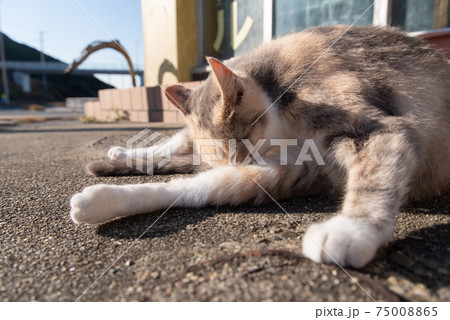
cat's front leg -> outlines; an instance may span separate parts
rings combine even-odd
[[[70,203],[71,206],[70,215],[73,221],[78,224],[79,223],[95,224],[103,221],[107,221],[116,218],[118,212],[125,210],[125,194],[120,187],[112,185],[100,184],[85,188],[82,192],[76,194],[71,198]]]
[[[337,264],[343,266],[349,266],[357,268],[362,267],[374,257],[379,247],[391,240],[395,225],[394,222],[388,222],[381,226],[377,226],[363,218],[355,218],[341,214],[323,222],[312,225],[308,230],[304,237],[303,244],[303,254],[310,259],[319,263],[326,263]]]
[[[256,166],[225,166],[212,169],[191,178],[176,179],[166,183],[152,183],[132,185],[97,185],[88,187],[80,193],[73,196],[71,200],[71,217],[74,222],[79,223],[97,224],[118,218],[173,207],[200,207],[208,205],[236,205],[251,202],[259,204],[268,199],[267,195],[258,185],[260,185],[277,199],[289,197],[289,183],[296,182],[295,175],[289,173],[288,168],[279,168]]]
[[[303,253],[312,260],[318,262],[333,263],[345,266],[362,267],[374,257],[378,248],[391,240],[395,226],[395,216],[409,189],[409,184],[415,169],[417,158],[415,154],[415,149],[402,134],[381,134],[370,138],[365,147],[360,151],[352,153],[351,150],[356,150],[350,141],[344,142],[336,152],[336,159],[347,166],[347,176],[346,193],[341,214],[324,222],[311,226],[303,238]]]
[[[166,208],[174,204],[178,196],[183,193],[183,188],[178,187],[167,183],[146,183],[148,184],[128,185],[110,185],[102,184],[90,186],[86,188],[81,192],[73,196],[70,201],[71,208],[70,215],[73,221],[77,223],[98,224],[119,218]]]

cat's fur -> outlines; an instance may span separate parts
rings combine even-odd
[[[420,40],[410,37],[395,29],[375,27],[357,27],[331,26],[313,28],[272,41],[243,56],[222,63],[212,58],[207,59],[212,69],[211,76],[198,88],[193,91],[178,85],[166,88],[166,95],[186,116],[187,127],[163,145],[133,151],[114,146],[108,153],[111,160],[91,163],[87,171],[95,175],[136,174],[136,169],[125,166],[125,157],[153,155],[155,164],[164,157],[164,150],[171,149],[172,161],[162,168],[154,168],[155,173],[203,171],[196,176],[167,182],[132,185],[97,185],[86,188],[71,199],[71,217],[77,223],[99,223],[121,217],[163,209],[170,206],[189,207],[271,203],[268,193],[277,201],[314,193],[339,193],[344,196],[340,214],[322,223],[313,225],[304,236],[303,253],[314,261],[361,267],[373,258],[378,248],[391,239],[395,225],[395,216],[401,204],[408,200],[417,200],[438,195],[447,189],[450,181],[450,68],[445,58]],[[248,142],[255,146],[262,139],[296,139],[300,147],[306,139],[313,139],[326,164],[322,166],[315,161],[306,161],[301,165],[294,165],[299,147],[289,146],[288,165],[280,165],[280,147],[271,147],[267,141],[260,146],[259,153],[268,164],[264,166],[249,160]],[[216,147],[198,147],[192,142],[202,138],[213,138],[225,152],[224,160],[210,158]],[[229,166],[228,139],[236,139],[235,165]],[[198,166],[192,165],[192,153],[201,155],[202,161]]]

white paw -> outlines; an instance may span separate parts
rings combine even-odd
[[[111,148],[110,148],[107,153],[108,157],[112,160],[122,160],[126,158],[127,153],[125,148],[119,146],[115,146]]]
[[[362,267],[374,257],[378,248],[385,243],[391,240],[394,229],[394,224],[388,226],[382,229],[361,218],[350,218],[340,215],[319,224],[315,224],[311,226],[304,236],[303,245],[303,254],[310,259],[318,263],[329,263],[358,268]]]
[[[123,195],[117,185],[115,186],[100,184],[101,185],[96,185],[85,188],[81,193],[76,194],[71,198],[70,203],[71,206],[70,215],[73,221],[78,224],[80,223],[95,224],[108,221],[118,217],[123,210]]]

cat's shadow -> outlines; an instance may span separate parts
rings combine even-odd
[[[402,239],[393,241],[386,247],[379,251],[375,259],[367,266],[360,271],[376,275],[376,277],[392,284],[392,277],[394,277],[399,286],[405,288],[405,290],[412,290],[418,286],[424,285],[435,295],[440,296],[439,289],[450,287],[450,249],[448,245],[448,241],[450,234],[450,223],[442,223],[429,227],[425,227],[409,233]],[[418,296],[414,299],[422,300],[426,301],[428,297],[424,296]],[[447,298],[443,297],[439,297],[440,300],[449,298],[447,293]],[[373,266],[379,266],[378,269],[373,270]]]
[[[387,246],[385,253],[389,255],[388,260],[396,264],[400,270],[404,270],[411,263],[411,269],[420,264],[424,265],[429,269],[434,269],[445,268],[446,270],[450,270],[450,249],[448,241],[450,237],[450,223],[443,223],[428,227],[422,228],[407,234],[405,238],[394,241]],[[393,252],[409,257],[411,260],[398,259],[393,257]]]
[[[408,205],[402,208],[401,212],[408,212],[408,222],[400,223],[399,228],[411,228],[407,224],[414,223],[416,227],[414,231],[402,230],[403,234],[401,239],[393,241],[386,247],[380,250],[374,260],[367,266],[360,271],[364,273],[374,274],[381,279],[387,280],[392,274],[401,276],[414,283],[424,283],[431,290],[435,292],[441,288],[450,285],[450,251],[448,244],[450,224],[446,218],[432,226],[420,228],[416,226],[425,225],[425,220],[437,218],[436,213],[441,215],[450,215],[448,206],[450,195],[448,194],[432,201]],[[148,239],[157,238],[179,233],[190,225],[195,227],[204,221],[217,215],[230,215],[238,211],[244,214],[273,214],[275,220],[275,215],[280,214],[281,210],[275,203],[256,207],[249,206],[231,207],[209,207],[198,209],[172,208],[166,212],[162,211],[144,214],[114,221],[101,225],[97,229],[97,234],[104,237],[124,239]],[[306,197],[280,203],[289,212],[296,212],[295,215],[308,215],[307,219],[316,218],[317,212],[331,214],[339,210],[340,200],[318,197]],[[374,265],[379,267],[373,269]]]
[[[394,241],[378,253],[373,263],[381,265],[381,271],[376,272],[382,276],[387,270],[395,272],[415,282],[422,281],[431,283],[433,287],[439,287],[443,282],[449,284],[450,276],[444,270],[450,270],[450,250],[448,244],[450,224],[444,218],[442,222],[429,227],[417,228],[413,231],[404,230],[402,239]],[[256,207],[252,206],[228,207],[209,207],[197,209],[191,208],[173,208],[165,212],[161,211],[139,215],[114,221],[101,225],[97,229],[97,234],[104,237],[120,239],[146,239],[157,238],[179,233],[190,225],[195,227],[205,220],[221,214],[228,215],[235,212],[246,214],[278,214],[282,211],[275,203]],[[308,215],[308,219],[319,212],[331,214],[339,209],[340,202],[337,198],[313,197],[305,197],[280,203],[289,212],[296,212],[295,215]],[[448,206],[450,193],[431,201],[412,204],[404,206],[400,211],[408,212],[409,222],[419,226],[428,219],[433,219],[437,217],[434,213],[450,215]],[[400,223],[399,228],[407,227]],[[444,275],[440,274],[435,270],[440,270]],[[443,278],[448,279],[442,282]]]
[[[235,212],[240,212],[246,214],[280,214],[282,211],[277,204],[268,204],[259,206],[242,206],[236,207],[224,206],[220,207],[190,208],[172,208],[166,211],[161,210],[156,212],[143,214],[113,221],[99,226],[96,234],[106,237],[122,239],[143,239],[161,237],[177,233],[186,229],[188,225],[196,225],[205,220],[219,214],[229,214]],[[313,215],[319,213],[331,214],[338,211],[340,207],[340,201],[338,197],[310,196],[282,202],[281,206],[289,212],[295,212],[295,215]],[[399,211],[417,215],[419,221],[428,213],[450,214],[447,205],[450,198],[450,193],[442,197],[429,201],[406,205]],[[448,238],[448,234],[445,234],[445,228],[441,230],[439,226],[429,228],[425,228],[413,232],[407,240],[398,240],[397,242],[402,243],[406,241],[409,243],[415,237],[424,240],[419,241],[420,245],[415,243],[411,244],[414,248],[424,248],[425,251],[431,248],[425,248],[422,242],[426,242],[428,238],[437,233],[429,231],[437,227],[437,232]],[[414,236],[417,232],[421,235]]]
[[[141,239],[161,237],[176,233],[186,229],[188,225],[196,225],[205,220],[220,214],[229,214],[237,211],[246,215],[255,214],[284,214],[277,204],[268,204],[259,206],[245,206],[234,207],[228,206],[197,208],[172,208],[166,212],[160,211],[138,215],[113,221],[99,226],[96,233],[105,237],[124,239]],[[318,212],[331,214],[337,211],[339,207],[339,201],[336,199],[317,196],[318,197],[307,197],[281,202],[281,206],[289,212],[296,212],[296,214],[309,215],[314,214]],[[291,219],[287,215],[286,220]]]

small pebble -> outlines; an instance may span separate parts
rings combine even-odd
[[[280,235],[283,238],[288,239],[292,239],[298,237],[298,233],[288,230],[283,231]]]
[[[437,271],[439,274],[446,275],[446,276],[450,275],[450,274],[449,270],[448,270],[444,268],[438,268]]]
[[[401,266],[408,267],[415,265],[415,261],[409,257],[401,253],[397,252],[393,252],[389,255],[389,259],[393,262]]]
[[[134,262],[132,260],[128,260],[125,262],[125,266],[129,266],[134,265]]]
[[[404,289],[397,285],[390,285],[389,288],[391,291],[401,296],[403,296],[405,293]]]

